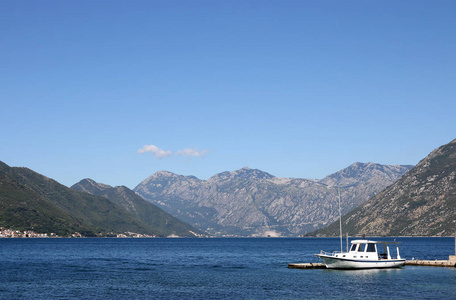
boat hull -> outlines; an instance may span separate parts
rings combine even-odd
[[[405,263],[405,259],[393,259],[385,260],[387,259],[375,260],[361,260],[338,258],[332,256],[320,254],[317,254],[318,257],[321,258],[328,269],[366,269],[389,268],[397,268],[403,266]]]

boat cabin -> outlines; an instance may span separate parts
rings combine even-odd
[[[351,247],[348,253],[341,253],[342,257],[347,256],[351,258],[362,259],[377,260],[385,259],[392,260],[390,248],[390,244],[396,244],[396,249],[397,259],[401,259],[398,246],[399,242],[384,242],[380,241],[360,240],[352,240],[351,243]]]

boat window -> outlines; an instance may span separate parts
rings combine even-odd
[[[357,244],[353,244],[350,250],[351,251],[355,251],[357,246]]]
[[[367,252],[376,252],[375,245],[376,244],[368,244],[367,248]]]
[[[366,244],[360,244],[359,249],[358,247],[358,252],[364,252],[365,248],[366,248]]]

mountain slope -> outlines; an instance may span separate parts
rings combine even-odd
[[[140,183],[135,189],[143,198],[162,207],[166,211],[198,228],[216,235],[264,236],[269,235],[298,235],[327,225],[339,218],[336,185],[342,184],[351,186],[342,192],[347,199],[350,194],[350,199],[344,203],[343,212],[348,212],[396,180],[412,167],[408,166],[386,166],[370,163],[356,163],[342,171],[320,180],[288,178],[278,178],[260,170],[245,168],[231,172],[224,172],[213,176],[207,180],[201,180],[193,176],[183,176],[164,171],[157,172]]]
[[[157,229],[165,235],[172,235],[192,237],[203,233],[197,229],[181,221],[167,213],[160,208],[146,201],[136,194],[136,193],[124,186],[113,187],[104,184],[98,183],[90,179],[84,179],[71,187],[73,190],[90,193],[90,194],[104,197],[108,199],[122,207],[144,223],[152,227]]]
[[[41,233],[55,233],[58,235],[67,235],[75,232],[79,232],[85,235],[94,235],[93,228],[84,226],[82,222],[74,218],[66,212],[49,202],[30,188],[16,182],[7,176],[4,172],[0,171],[0,226],[22,231],[26,230],[30,230]],[[1,169],[5,170],[5,165]]]
[[[129,231],[153,235],[162,233],[139,221],[122,208],[105,198],[75,191],[62,185],[55,181],[26,168],[12,168],[1,162],[0,169],[0,184],[1,206],[6,209],[2,211],[2,227],[39,230],[36,228],[54,228],[51,232],[63,232],[67,234],[77,231],[87,235],[114,233],[121,233]]]
[[[452,236],[456,227],[456,139],[449,143],[438,148],[432,152],[404,176],[381,193],[346,215],[342,217],[344,231],[351,235],[367,234],[377,236],[401,236],[405,235],[440,236]],[[312,234],[323,236],[336,236],[339,231],[338,221],[326,228],[319,230]]]

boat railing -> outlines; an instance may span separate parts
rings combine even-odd
[[[321,255],[334,256],[337,254],[343,253],[340,251],[327,252],[322,250],[320,252]]]

